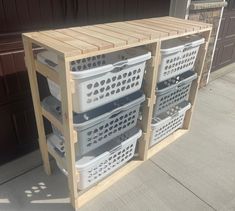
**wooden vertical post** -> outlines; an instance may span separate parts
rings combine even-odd
[[[34,60],[32,45],[32,42],[27,38],[23,36],[23,40],[25,55],[25,61],[28,71],[29,80],[30,84],[33,102],[34,108],[38,133],[39,139],[39,145],[44,167],[45,172],[49,175],[51,174],[51,170],[49,160],[48,148],[47,147],[45,131],[44,126],[40,99],[38,86],[36,70]]]
[[[78,196],[77,181],[77,177],[75,163],[76,156],[75,155],[74,137],[73,134],[73,120],[72,99],[71,81],[70,70],[70,66],[69,61],[66,60],[64,56],[58,56],[59,73],[61,93],[62,112],[63,130],[64,137],[65,143],[65,150],[67,167],[68,177],[68,182],[71,202],[74,208],[77,209],[78,207],[76,201],[78,200],[76,200]]]
[[[144,85],[144,90],[146,98],[146,100],[143,107],[142,120],[140,124],[143,134],[140,140],[139,147],[139,156],[141,160],[146,160],[148,156],[147,154],[148,154],[149,143],[151,135],[151,125],[153,112],[153,108],[156,100],[156,86],[158,74],[158,69],[160,62],[160,49],[161,43],[159,40],[159,42],[148,45],[147,47],[151,52],[152,56],[151,60],[147,63],[146,67],[146,71]]]
[[[201,34],[205,39],[205,43],[200,46],[198,54],[198,57],[195,64],[195,72],[197,72],[198,76],[197,80],[195,80],[192,82],[191,89],[189,95],[189,101],[192,105],[192,106],[186,113],[185,119],[184,122],[183,129],[190,129],[192,116],[194,110],[195,104],[195,100],[196,100],[201,78],[205,60],[207,52],[209,42],[211,34],[211,30],[203,32]]]

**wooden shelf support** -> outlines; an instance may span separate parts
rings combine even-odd
[[[139,156],[141,160],[146,160],[148,156],[149,143],[151,136],[151,125],[153,112],[153,108],[155,103],[156,97],[156,86],[158,74],[158,66],[159,68],[161,58],[160,55],[161,42],[157,42],[146,46],[149,51],[151,51],[152,59],[148,62],[147,62],[144,86],[143,88],[147,99],[143,105],[141,128],[143,132],[143,134],[139,142]]]
[[[57,84],[59,84],[59,73],[45,65],[39,62],[35,59],[35,61],[34,59],[36,71],[43,75],[44,77],[48,78]]]
[[[29,79],[32,95],[33,102],[37,126],[39,138],[39,143],[40,151],[42,156],[43,164],[45,172],[49,175],[51,174],[51,170],[50,166],[48,150],[46,141],[46,137],[45,133],[43,120],[41,107],[39,93],[37,78],[36,73],[36,69],[34,61],[33,51],[32,47],[32,43],[27,37],[23,36],[23,40],[25,55],[25,61],[28,71]]]
[[[192,115],[195,107],[195,103],[197,96],[198,91],[200,84],[200,80],[202,75],[203,69],[208,47],[211,34],[211,30],[207,30],[209,31],[202,32],[201,35],[202,36],[205,38],[205,43],[200,46],[197,59],[195,63],[195,73],[196,71],[198,75],[198,79],[193,81],[191,87],[191,89],[189,95],[189,101],[192,105],[190,109],[186,112],[183,128],[189,130],[191,125]]]
[[[62,107],[61,111],[62,111],[63,133],[65,141],[65,148],[66,160],[68,176],[68,182],[70,194],[71,203],[76,210],[77,206],[76,200],[78,196],[77,183],[77,176],[75,162],[76,158],[75,155],[75,151],[74,142],[70,141],[74,139],[73,120],[72,98],[72,96],[70,83],[71,79],[70,70],[70,63],[64,57],[60,56],[58,56],[58,61],[60,77],[61,95],[63,99],[61,103]]]

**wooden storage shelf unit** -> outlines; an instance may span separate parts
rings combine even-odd
[[[49,153],[56,159],[58,163],[66,168],[68,172],[68,180],[71,202],[74,208],[78,208],[104,190],[143,162],[187,132],[189,128],[203,66],[211,31],[211,24],[202,23],[170,17],[162,17],[160,18],[155,18],[129,21],[63,29],[27,33],[23,34],[23,40],[25,52],[25,59],[29,76],[39,137],[39,143],[45,170],[47,174],[51,174],[49,159]],[[79,179],[75,166],[75,153],[74,144],[77,140],[76,133],[73,128],[72,105],[72,94],[74,90],[74,84],[70,74],[70,62],[76,60],[96,55],[103,54],[134,47],[144,46],[151,51],[152,57],[147,63],[146,68],[145,81],[144,90],[146,97],[143,108],[143,119],[137,124],[141,127],[143,134],[139,141],[139,157],[134,159],[99,183],[88,190],[82,191],[78,191],[77,186]],[[158,68],[161,61],[160,51],[161,47],[161,42],[167,40],[193,34],[199,34],[204,37],[206,42],[200,47],[195,69],[198,75],[198,79],[193,81],[189,99],[192,105],[191,109],[187,111],[184,124],[183,129],[178,130],[158,144],[149,149],[149,142],[151,134],[151,125],[153,109],[154,104],[157,97],[155,91],[158,73]],[[62,123],[42,108],[39,96],[36,71],[60,85],[61,89],[62,103]],[[65,145],[66,159],[62,159],[47,146],[43,122],[43,116],[55,125],[63,134],[65,138]],[[35,44],[55,53],[58,58],[58,63],[59,71],[56,72],[35,60],[31,44]]]

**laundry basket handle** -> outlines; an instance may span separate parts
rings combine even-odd
[[[46,64],[53,68],[54,68],[59,64],[57,64],[52,61],[48,59],[46,59],[44,60]]]
[[[111,155],[112,154],[116,152],[122,148],[122,145],[118,145],[118,146],[109,151]]]
[[[178,116],[179,115],[179,111],[175,112],[171,117],[172,119]]]
[[[183,80],[178,83],[177,87],[181,87],[192,81],[197,78],[197,73],[194,73],[193,75]]]
[[[185,46],[185,48],[189,48],[193,46],[193,44],[191,43],[186,43]]]
[[[117,116],[124,111],[121,111],[123,110],[120,111],[116,113],[115,113],[108,118],[113,118]]]
[[[177,84],[177,88],[184,86],[186,83],[185,81],[182,81]]]
[[[186,84],[186,82],[182,81],[177,84],[174,84],[172,88],[172,86],[169,86],[161,90],[162,89],[159,90],[157,89],[158,94],[161,95],[162,95],[173,89],[177,89],[180,88]]]
[[[113,68],[114,67],[112,71],[110,72],[118,72],[122,70],[121,68],[127,65],[128,64],[128,60],[122,60],[124,61],[120,61],[113,64]]]

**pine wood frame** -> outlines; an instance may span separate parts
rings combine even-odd
[[[56,159],[60,165],[66,167],[68,174],[68,184],[70,192],[70,197],[72,205],[76,210],[90,200],[109,187],[115,182],[130,172],[145,161],[184,134],[189,131],[192,116],[199,84],[211,31],[211,25],[197,22],[178,19],[170,17],[157,18],[132,21],[85,27],[79,27],[73,28],[74,33],[81,33],[81,40],[72,42],[81,48],[77,50],[70,43],[71,49],[66,42],[63,46],[63,39],[60,43],[50,35],[57,36],[57,31],[34,32],[23,34],[23,41],[25,53],[25,61],[28,71],[39,137],[39,144],[45,171],[49,176],[51,172],[49,158],[49,154]],[[69,62],[75,60],[99,54],[107,53],[143,45],[152,52],[152,59],[147,62],[147,70],[144,79],[148,81],[144,87],[146,98],[143,111],[143,119],[137,124],[141,127],[143,134],[139,141],[139,157],[129,162],[124,166],[88,190],[82,191],[77,191],[77,182],[79,178],[75,168],[75,153],[74,144],[77,140],[76,133],[73,128],[72,105],[72,94],[74,91],[74,83],[70,76]],[[161,46],[161,42],[174,38],[193,34],[198,33],[204,37],[206,42],[200,47],[195,69],[199,76],[197,80],[193,81],[189,99],[192,105],[191,109],[187,111],[184,123],[183,129],[178,130],[153,147],[149,148],[149,142],[151,135],[151,122],[154,104],[157,97],[155,89],[158,73],[158,68],[161,61],[160,50]],[[62,107],[62,112],[63,122],[59,121],[48,112],[41,107],[37,79],[37,72],[61,85]],[[52,149],[47,146],[43,122],[43,116],[54,124],[63,134],[65,138],[65,143],[66,159],[61,158]],[[33,43],[52,51],[58,55],[59,67],[59,73],[36,61],[33,54]],[[94,48],[83,43],[86,36],[90,43],[95,43],[100,40]],[[121,35],[122,39],[126,39],[126,44],[118,42],[117,33]],[[71,29],[59,31],[67,35],[72,34]],[[66,41],[68,37],[58,34]],[[111,34],[104,29],[113,29]],[[87,36],[91,30],[94,34]],[[103,39],[99,36],[104,32]],[[108,46],[110,41],[113,46]],[[145,24],[148,24],[146,29]],[[107,43],[108,36],[110,37]]]

